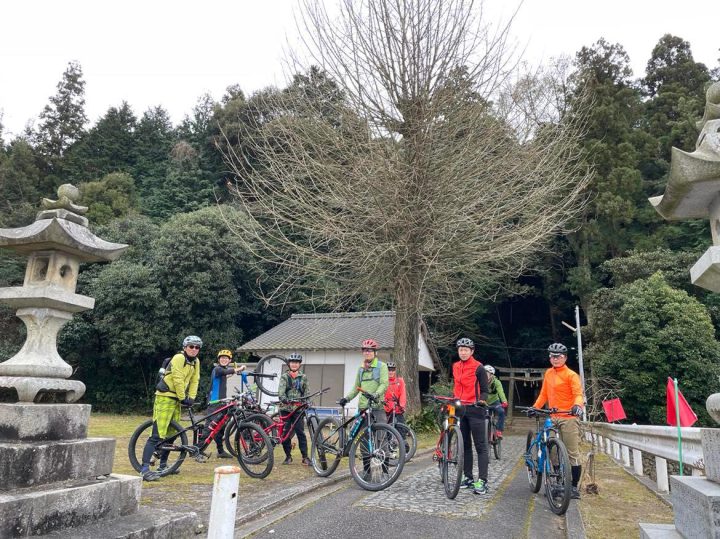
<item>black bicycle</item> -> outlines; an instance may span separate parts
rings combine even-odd
[[[205,450],[213,440],[216,435],[224,429],[231,417],[237,421],[237,428],[234,439],[235,454],[242,469],[250,476],[256,478],[264,478],[271,472],[274,462],[273,443],[260,426],[254,423],[242,421],[241,410],[233,397],[219,401],[225,405],[205,416],[196,419],[192,412],[192,407],[187,408],[191,426],[185,427],[171,420],[168,431],[173,433],[158,442],[155,446],[150,464],[150,470],[160,477],[176,473],[188,455],[198,462],[206,463],[210,456]],[[150,419],[140,424],[131,436],[128,446],[128,456],[131,464],[138,473],[142,468],[142,457],[146,443],[152,434],[154,420]],[[210,430],[204,431],[204,421],[211,417]],[[192,443],[188,444],[188,432],[192,432]]]
[[[397,419],[396,406],[393,406],[392,410],[388,415],[388,424],[395,428],[404,440],[405,442],[405,462],[410,461],[414,455],[417,449],[417,440],[416,435],[412,429],[405,423],[400,421]],[[399,399],[394,395],[392,399],[395,404],[399,404]]]
[[[343,423],[334,418],[327,418],[320,422],[312,440],[311,461],[315,472],[322,477],[330,476],[337,468],[342,457],[348,456],[351,475],[355,481],[361,488],[372,491],[382,490],[392,485],[402,472],[405,460],[405,445],[403,439],[396,429],[385,423],[376,423],[370,408],[360,410],[354,415],[346,418],[343,405]],[[365,392],[369,402],[378,404],[381,400]]]
[[[495,459],[499,460],[501,458],[502,450],[502,438],[498,437],[497,432],[497,411],[493,408],[489,406],[488,430],[487,435],[488,444],[492,446]]]

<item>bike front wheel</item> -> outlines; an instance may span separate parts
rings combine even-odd
[[[547,441],[546,450],[545,475],[545,488],[546,494],[551,510],[558,515],[563,515],[566,511],[570,502],[571,494],[571,477],[569,460],[566,447],[560,439],[552,438]]]
[[[311,453],[311,463],[316,474],[322,477],[328,477],[336,470],[342,457],[345,443],[345,432],[338,421],[333,418],[326,418],[319,423],[312,438]]]
[[[255,371],[262,374],[276,374],[276,379],[271,379],[260,377],[255,377],[255,382],[258,388],[266,395],[276,397],[278,396],[278,389],[279,378],[287,367],[287,361],[285,357],[275,354],[271,354],[265,356],[258,361]]]
[[[454,499],[457,495],[461,484],[464,462],[464,454],[462,433],[460,429],[456,424],[448,428],[443,439],[442,448],[441,473],[443,481],[445,493],[449,499]]]
[[[417,447],[417,439],[413,430],[407,425],[403,423],[397,423],[393,426],[404,440],[405,444],[405,462],[408,462],[415,454]]]
[[[396,429],[387,424],[381,423],[376,423],[363,429],[352,442],[349,457],[349,463],[351,474],[356,483],[365,490],[376,491],[382,490],[393,484],[402,471],[405,460],[405,446],[404,441]]]
[[[268,476],[272,470],[274,463],[274,447],[270,439],[260,426],[254,423],[243,422],[238,424],[234,442],[236,452],[239,464],[250,477],[262,479]]]
[[[182,426],[175,421],[171,421],[168,430],[170,437],[173,432],[180,433],[172,442],[166,442],[158,445],[153,452],[151,460],[149,464],[150,470],[167,475],[175,473],[182,464],[188,452],[182,448],[188,444],[187,436]],[[146,420],[132,433],[128,446],[128,455],[131,465],[137,472],[141,472],[143,452],[148,440],[152,435],[153,420]]]
[[[527,433],[525,459],[528,479],[530,487],[533,493],[539,492],[542,481],[542,471],[539,466],[538,451],[540,450],[538,446],[534,444],[535,434],[532,430]]]

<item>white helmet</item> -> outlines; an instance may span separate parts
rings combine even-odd
[[[495,369],[493,366],[489,365],[485,365],[484,368],[488,373],[494,375],[495,373]]]

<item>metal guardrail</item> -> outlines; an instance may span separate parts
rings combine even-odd
[[[632,464],[636,475],[643,475],[642,453],[647,453],[655,457],[656,474],[658,490],[662,492],[669,492],[669,486],[667,468],[667,460],[679,461],[678,442],[678,428],[668,426],[638,425],[622,425],[597,422],[583,423],[589,440],[593,437],[599,448],[627,467],[631,466],[630,453],[632,449]],[[696,475],[704,471],[704,457],[701,439],[703,428],[683,427],[681,431],[682,441],[683,464],[692,467],[692,474]]]
[[[676,427],[647,425],[623,425],[595,422],[586,424],[592,427],[593,431],[622,445],[670,460],[678,461],[678,433]],[[682,427],[681,431],[682,439],[683,463],[694,468],[704,469],[703,451],[701,441],[701,428],[693,427]]]

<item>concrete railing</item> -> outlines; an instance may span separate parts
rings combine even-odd
[[[679,461],[677,428],[668,426],[636,425],[623,425],[594,422],[584,423],[587,441],[593,442],[593,437],[597,447],[627,467],[631,466],[630,452],[632,451],[632,466],[636,475],[643,476],[642,453],[654,456],[658,491],[669,492],[667,460]],[[701,441],[701,428],[691,427],[681,428],[682,442],[683,464],[692,468],[692,475],[703,475],[705,466]]]

